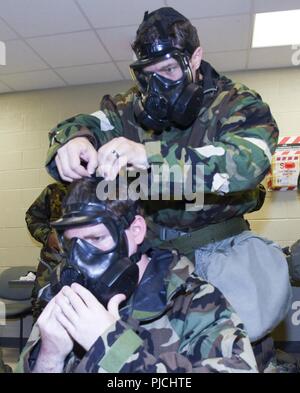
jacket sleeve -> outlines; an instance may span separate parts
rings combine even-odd
[[[86,137],[93,145],[97,149],[104,144],[114,138],[122,135],[121,126],[118,116],[112,113],[108,113],[108,111],[98,111],[91,115],[83,114],[79,114],[60,123],[49,132],[49,142],[50,144],[46,161],[46,167],[50,175],[57,180],[61,180],[54,159],[58,149],[71,140],[78,137]]]
[[[257,366],[249,340],[238,317],[230,308],[217,290],[213,290],[213,287],[207,284],[201,293],[195,294],[186,317],[183,322],[185,327],[179,338],[173,330],[174,337],[168,336],[168,341],[180,340],[180,346],[178,351],[166,351],[165,347],[170,343],[161,346],[161,354],[158,356],[151,352],[151,338],[146,341],[142,337],[149,337],[149,329],[145,335],[143,327],[136,330],[122,320],[117,321],[105,334],[98,339],[79,364],[76,372],[90,372],[133,373],[137,372],[148,373],[192,373],[206,373],[225,372],[229,373],[242,372],[257,373]],[[165,329],[161,329],[161,336],[163,337]]]
[[[51,191],[49,187],[46,187],[28,209],[25,214],[25,220],[29,231],[33,238],[44,245],[46,244],[49,235],[51,231],[50,220],[50,195]]]
[[[20,355],[19,360],[14,371],[16,373],[31,373],[34,367],[39,350],[41,342],[40,338],[39,329],[35,323],[25,346],[22,351]]]
[[[208,116],[219,118],[217,129],[217,135],[213,143],[200,147],[183,147],[177,144],[170,144],[164,141],[150,141],[145,143],[148,160],[150,164],[182,167],[185,165],[194,168],[192,178],[194,191],[196,186],[196,179],[203,178],[202,190],[206,193],[218,193],[223,194],[231,192],[237,192],[249,189],[253,189],[260,183],[270,169],[271,157],[274,152],[278,137],[278,129],[275,121],[272,116],[268,105],[263,102],[258,94],[244,87],[236,88],[226,93],[222,94],[217,98],[218,102],[214,104],[209,110]],[[197,167],[198,173],[194,172]]]

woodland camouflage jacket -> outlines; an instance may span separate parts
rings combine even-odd
[[[192,273],[194,269],[190,261],[186,257],[179,258],[176,252],[155,250],[137,290],[125,307],[120,310],[121,318],[99,337],[89,351],[80,357],[73,352],[66,359],[64,372],[122,373],[135,372],[149,373],[192,372],[257,372],[256,363],[248,337],[240,320],[218,290]],[[33,368],[39,351],[40,341],[38,328],[35,326],[23,351],[16,372],[30,372]]]
[[[172,128],[159,134],[151,130],[146,130],[136,123],[133,108],[133,104],[139,93],[137,89],[133,88],[123,95],[119,94],[114,97],[104,96],[101,103],[101,110],[91,115],[80,114],[62,122],[50,132],[50,147],[46,164],[49,171],[53,177],[59,178],[54,159],[57,149],[76,136],[85,136],[92,142],[96,149],[116,137],[124,137],[144,144],[150,166],[148,171],[150,181],[154,182],[151,176],[153,165],[173,167],[182,167],[187,164],[194,170],[192,180],[195,191],[196,183],[195,167],[202,165],[204,173],[204,207],[197,211],[186,211],[186,201],[173,199],[145,202],[146,213],[158,224],[184,231],[193,231],[211,223],[215,223],[259,209],[263,203],[265,192],[259,185],[268,172],[272,155],[275,149],[278,137],[278,129],[268,106],[256,92],[219,74],[207,63],[203,61],[201,68],[204,101],[199,110],[198,117],[191,127],[184,129]]]

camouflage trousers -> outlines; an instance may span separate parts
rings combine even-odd
[[[273,339],[270,335],[267,335],[267,336],[254,343],[251,343],[257,364],[259,372],[263,373],[265,369],[269,366],[270,363],[276,361],[276,352]]]
[[[12,373],[12,371],[11,367],[5,364],[3,360],[2,350],[0,347],[0,373]]]

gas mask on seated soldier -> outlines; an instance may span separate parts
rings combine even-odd
[[[50,224],[57,231],[64,253],[64,261],[57,266],[53,271],[50,278],[50,294],[45,293],[42,297],[50,296],[51,297],[55,296],[65,285],[69,286],[73,283],[78,283],[86,288],[106,307],[109,300],[116,294],[121,293],[129,298],[138,284],[139,270],[136,264],[140,259],[141,253],[138,252],[128,258],[128,244],[125,229],[129,227],[135,216],[135,212],[128,212],[127,216],[117,217],[111,211],[107,210],[105,204],[99,201],[99,203],[77,204],[71,204],[64,209],[62,218]],[[100,249],[83,239],[74,237],[70,239],[63,235],[67,229],[79,228],[81,227],[97,225],[102,223],[104,232],[109,240],[109,248],[105,247]]]

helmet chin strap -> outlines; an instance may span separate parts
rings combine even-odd
[[[129,259],[134,263],[138,263],[141,259],[143,254],[142,253],[139,249],[135,252],[135,253],[130,256]]]

